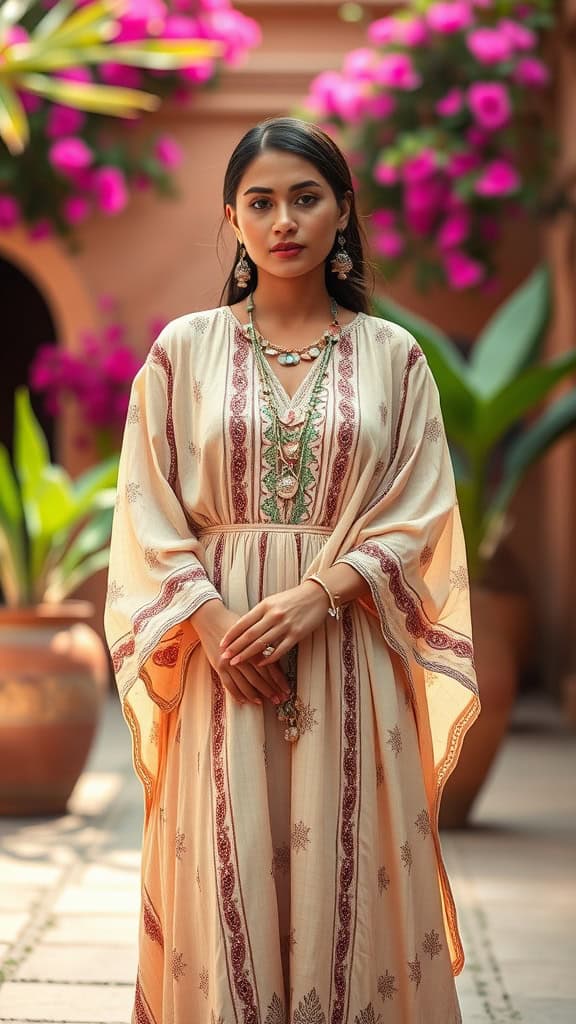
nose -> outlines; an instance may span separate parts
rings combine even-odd
[[[274,225],[274,230],[278,233],[284,233],[298,226],[297,225],[292,210],[289,204],[285,203],[278,203],[277,212]]]

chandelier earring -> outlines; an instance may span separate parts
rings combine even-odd
[[[234,270],[234,278],[239,288],[247,288],[251,278],[251,268],[246,258],[246,251],[244,246],[242,244],[240,252],[240,256]]]
[[[353,262],[345,248],[346,240],[343,234],[339,232],[338,239],[338,244],[340,248],[335,254],[331,261],[331,270],[336,275],[339,280],[346,280],[354,265]]]

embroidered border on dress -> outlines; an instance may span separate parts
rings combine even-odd
[[[178,480],[178,459],[173,418],[173,398],[174,380],[172,367],[168,356],[165,350],[159,343],[155,342],[150,353],[151,359],[165,371],[167,383],[167,404],[165,432],[170,455],[170,465],[168,475],[168,482],[171,488],[175,493]]]
[[[331,479],[326,499],[325,512],[321,522],[321,526],[331,526],[338,506],[344,480],[347,472],[356,425],[355,412],[354,364],[352,357],[353,350],[350,332],[343,333],[337,346],[339,355],[337,389],[341,397],[338,402],[338,409],[343,416],[337,432],[337,440],[338,450],[332,464]]]
[[[139,974],[136,981],[135,998],[133,1016],[133,1024],[156,1024],[156,1020],[152,1013],[151,1009],[145,997],[140,980]]]
[[[356,854],[359,822],[359,741],[359,695],[355,653],[354,630],[351,611],[348,607],[344,612],[342,626],[342,661],[344,668],[344,712],[343,735],[345,743],[342,755],[342,770],[345,780],[341,801],[341,812],[339,832],[341,858],[338,871],[337,911],[339,922],[333,965],[333,986],[335,994],[331,1012],[331,1024],[342,1024],[347,1018],[346,998],[350,998],[349,979],[353,961],[352,944],[357,904],[356,893],[350,894],[357,880]]]
[[[229,433],[232,442],[231,479],[232,502],[235,523],[243,523],[247,521],[247,495],[245,479],[247,467],[247,426],[243,415],[246,409],[248,389],[248,377],[246,367],[249,349],[249,343],[238,325],[234,333],[235,347],[233,354],[232,395],[230,403]]]
[[[406,407],[409,381],[410,375],[413,368],[420,359],[423,358],[423,352],[417,344],[413,344],[409,350],[407,362],[403,376],[399,415],[390,457],[387,469],[387,473],[397,454],[402,424]]]

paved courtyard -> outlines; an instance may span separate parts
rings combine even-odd
[[[74,792],[68,815],[53,819],[0,819],[0,960],[0,1021],[72,1024],[129,1024],[136,963],[139,857],[142,822],[140,784],[133,775],[128,732],[115,697],[111,696],[87,769]],[[556,712],[545,702],[525,701],[518,707],[514,724],[496,768],[478,804],[471,830],[444,835],[444,849],[456,896],[467,957],[467,966],[458,981],[465,1024],[575,1024],[576,1008],[576,735],[565,728]]]

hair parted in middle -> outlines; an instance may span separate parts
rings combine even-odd
[[[356,207],[354,189],[349,167],[341,151],[334,141],[316,125],[293,117],[279,117],[265,120],[251,128],[238,143],[231,155],[224,178],[223,203],[234,208],[241,179],[252,161],[265,151],[287,152],[312,163],[328,183],[339,203],[348,195],[350,202],[349,222],[345,230],[336,232],[333,246],[326,260],[325,278],[327,291],[342,307],[357,312],[369,312],[367,269],[364,252],[365,244]],[[250,256],[245,254],[252,274],[247,289],[242,289],[237,283],[232,269],[225,283],[221,298],[229,305],[234,305],[257,287],[257,269]],[[346,249],[353,263],[353,270],[345,280],[341,280],[332,272],[331,263],[339,248],[337,239],[340,234],[344,236]],[[238,240],[233,267],[240,257],[242,246]]]

